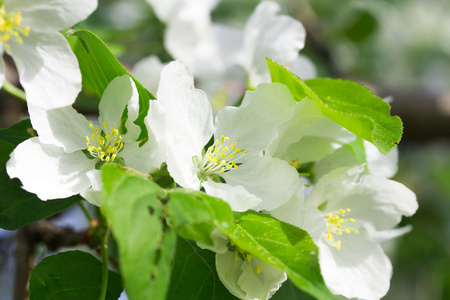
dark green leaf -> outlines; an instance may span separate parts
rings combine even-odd
[[[36,132],[33,129],[30,120],[26,119],[7,128],[0,129],[0,141],[6,142],[16,146],[22,142],[33,136],[37,136]]]
[[[71,44],[74,52],[77,57],[82,75],[82,79],[83,89],[88,92],[96,94],[100,98],[109,83],[115,78],[126,74],[132,77],[139,93],[139,106],[140,104],[139,116],[135,123],[140,126],[142,131],[139,138],[143,139],[147,137],[147,130],[143,120],[147,116],[149,107],[149,100],[156,98],[149,92],[135,79],[129,73],[119,62],[104,43],[104,42],[91,32],[86,30],[77,30],[70,35],[78,37],[78,41]]]
[[[235,300],[237,298],[230,294],[223,285],[218,277],[215,265],[215,253],[211,251],[202,249],[196,246],[195,242],[179,238],[177,244],[177,248],[173,266],[169,290],[167,300],[176,300],[180,299],[187,300],[201,300],[205,299],[224,300]]]
[[[30,300],[73,300],[98,299],[100,295],[102,275],[102,264],[98,259],[87,253],[79,251],[69,251],[50,256],[44,259],[31,271],[29,282]],[[120,277],[116,272],[109,271],[107,292],[106,297],[107,300],[114,300],[118,299],[123,290]]]
[[[165,299],[170,277],[170,272],[176,241],[176,233],[165,224],[165,206],[162,200],[166,196],[164,190],[144,176],[129,171],[112,164],[105,164],[102,169],[102,176],[104,185],[103,194],[103,207],[119,247],[120,267],[126,291],[130,299],[149,300]]]
[[[270,299],[273,300],[312,300],[317,299],[313,297],[300,290],[292,281],[288,279],[281,287]]]
[[[1,197],[0,206],[0,227],[9,230],[14,230],[37,221],[44,219],[64,210],[82,199],[79,195],[65,199],[58,199],[46,201],[41,201],[35,194],[29,193],[21,188],[21,182],[17,179],[10,179],[6,172],[6,168],[0,171],[0,193]]]
[[[228,234],[235,243],[242,249],[256,256],[264,262],[276,267],[286,272],[289,278],[301,289],[319,299],[337,299],[328,289],[325,284],[321,275],[318,259],[318,249],[308,234],[304,231],[296,227],[278,220],[268,215],[250,211],[245,213],[236,213],[236,220],[237,226],[234,232],[228,232]]]
[[[201,241],[208,244],[212,244],[211,233],[215,225],[226,228],[234,226],[231,209],[229,205],[220,199],[208,195],[202,192],[184,189],[169,190],[168,215],[171,221],[171,226],[173,226],[182,237],[193,240]]]
[[[10,179],[6,171],[5,166],[10,154],[17,145],[31,137],[37,135],[32,128],[29,120],[24,120],[13,125],[6,129],[0,129],[0,192],[1,196],[0,207],[0,228],[10,230],[14,230],[37,221],[44,219],[64,210],[80,200],[81,196],[75,196],[65,199],[59,199],[47,201],[41,201],[36,195],[26,191],[21,188],[22,184],[18,179]]]
[[[267,59],[273,82],[279,82],[287,85],[296,100],[300,101],[306,97],[316,102],[321,109],[324,115],[342,126],[358,136],[374,144],[383,153],[387,153],[399,143],[402,133],[402,122],[398,116],[390,116],[390,106],[381,99],[377,97],[364,87],[356,83],[337,79],[321,78],[308,80],[304,82],[294,74],[282,66],[269,59]]]

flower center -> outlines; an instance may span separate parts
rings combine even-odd
[[[118,153],[122,150],[123,146],[122,138],[117,129],[111,128],[109,132],[107,129],[107,124],[108,123],[104,122],[102,132],[99,128],[95,128],[93,124],[90,124],[89,126],[93,132],[90,137],[86,136],[87,145],[88,147],[87,149],[92,156],[106,162],[113,161],[116,159]]]
[[[8,13],[2,8],[0,8],[0,42],[5,44],[5,49],[10,51],[10,46],[6,43],[11,39],[15,40],[19,44],[23,43],[22,37],[27,37],[31,28],[27,27],[21,26],[22,20],[21,12],[16,12]]]
[[[332,245],[339,251],[341,247],[341,240],[336,240],[334,234],[339,236],[345,233],[349,234],[352,232],[357,233],[359,231],[346,225],[349,223],[355,223],[355,219],[351,218],[345,218],[345,213],[351,211],[350,208],[345,209],[347,210],[341,209],[335,214],[329,212],[325,218],[327,222],[326,233],[327,241]]]
[[[253,259],[253,255],[241,249],[232,241],[230,241],[227,246],[229,251],[235,252],[235,255],[234,260],[237,261],[240,259],[243,261],[247,261],[249,265],[250,271],[251,274],[255,274],[253,273],[259,274],[263,271],[262,270],[261,266],[258,266]],[[253,268],[253,267],[255,267],[255,272]]]
[[[193,157],[194,164],[199,168],[199,176],[206,180],[206,177],[215,175],[224,174],[226,171],[239,168],[235,161],[244,156],[249,151],[244,149],[236,146],[236,142],[228,143],[229,138],[222,135],[220,142],[217,138],[214,145],[209,147],[207,151],[203,156],[202,160],[199,160],[197,156]]]

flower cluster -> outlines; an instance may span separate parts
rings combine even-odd
[[[149,1],[160,19],[167,24],[165,46],[176,60],[163,66],[152,57],[151,63],[159,68],[136,67],[136,78],[152,78],[148,87],[158,98],[150,102],[147,114],[140,125],[141,102],[135,79],[128,75],[117,76],[109,82],[100,100],[98,120],[89,120],[72,107],[81,86],[81,75],[76,58],[64,37],[56,32],[87,17],[96,8],[96,1],[31,1],[5,0],[0,9],[0,38],[2,49],[14,59],[27,97],[30,119],[38,135],[20,143],[12,153],[6,167],[10,178],[19,177],[25,190],[36,194],[42,200],[65,198],[79,194],[93,205],[102,206],[101,166],[108,163],[116,163],[147,175],[164,165],[176,187],[200,191],[223,200],[236,212],[257,211],[297,227],[307,232],[319,249],[319,261],[324,282],[332,293],[349,298],[380,299],[388,291],[392,267],[380,244],[380,240],[391,238],[407,230],[396,228],[403,216],[411,216],[417,209],[416,195],[403,185],[390,179],[396,172],[397,151],[384,156],[376,147],[345,127],[325,111],[312,93],[305,93],[300,100],[292,86],[271,80],[265,57],[269,57],[290,68],[301,77],[314,77],[310,63],[297,54],[304,47],[305,31],[302,24],[291,17],[278,15],[279,7],[275,2],[261,2],[248,20],[243,31],[211,22],[210,13],[218,1]],[[230,293],[241,299],[269,299],[287,279],[287,275],[255,254],[248,252],[217,228],[211,232],[213,246],[198,242],[198,246],[216,252],[216,266],[219,278]],[[222,106],[236,100],[226,88],[231,79],[248,88],[238,106]],[[194,86],[194,76],[203,90]],[[358,151],[350,146],[356,143],[361,146]],[[238,77],[229,77],[238,68]],[[139,138],[144,131],[148,140]],[[55,16],[44,20],[37,16]],[[362,162],[355,151],[365,157]],[[219,97],[228,99],[218,104]],[[5,78],[1,70],[0,82]]]

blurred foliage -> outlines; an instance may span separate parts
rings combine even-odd
[[[402,148],[400,160],[400,171],[396,179],[412,189],[417,195],[419,203],[419,209],[413,217],[403,222],[413,224],[413,230],[402,238],[398,240],[397,251],[394,255],[394,274],[391,284],[391,290],[384,299],[412,299],[416,300],[437,299],[447,299],[450,292],[450,176],[450,143],[447,139],[425,146],[411,145],[407,148]]]

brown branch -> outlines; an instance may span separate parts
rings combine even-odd
[[[87,230],[80,232],[74,232],[74,230],[70,228],[61,228],[46,220],[42,220],[19,229],[17,235],[17,247],[15,252],[16,268],[14,294],[14,300],[21,300],[28,299],[28,291],[27,287],[29,274],[34,265],[34,255],[36,246],[40,243],[45,244],[48,249],[53,251],[64,246],[72,246],[90,243],[90,232]]]

